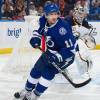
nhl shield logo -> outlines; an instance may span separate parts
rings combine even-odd
[[[67,30],[63,27],[62,26],[59,30],[59,32],[61,35],[65,35],[67,32]]]

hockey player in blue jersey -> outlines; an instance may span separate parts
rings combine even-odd
[[[40,47],[41,43],[41,37],[43,34],[46,38],[46,44],[47,48],[45,52],[45,53],[42,54],[32,69],[30,73],[29,79],[28,77],[25,87],[25,89],[24,90],[18,93],[15,93],[15,97],[17,98],[21,98],[23,100],[36,100],[45,92],[52,82],[52,81],[57,73],[59,73],[59,72],[52,64],[52,62],[54,62],[59,65],[59,66],[62,70],[66,68],[73,63],[75,55],[74,56],[76,40],[73,34],[72,35],[72,30],[70,25],[66,22],[63,20],[59,18],[59,9],[57,5],[52,3],[47,5],[44,8],[45,17],[40,18],[40,26],[38,30],[34,30],[33,35],[33,36],[30,41],[31,46],[34,48]]]

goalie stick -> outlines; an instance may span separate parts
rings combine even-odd
[[[76,88],[79,88],[84,86],[87,85],[91,81],[91,78],[90,77],[85,81],[84,82],[77,83],[73,81],[73,79],[70,77],[70,75],[67,70],[65,71],[65,70],[62,70],[55,62],[51,63],[59,71],[59,73],[61,73],[65,77],[72,86]],[[40,47],[37,48],[40,49],[42,51],[42,53],[45,53],[45,51],[42,51],[42,49]],[[48,56],[47,54],[46,56]],[[66,71],[67,71],[67,72]]]

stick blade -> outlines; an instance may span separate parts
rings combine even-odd
[[[92,79],[90,78],[84,82],[80,83],[76,84],[78,83],[73,83],[73,85],[75,88],[79,88],[84,86],[88,84]]]

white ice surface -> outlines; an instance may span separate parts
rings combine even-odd
[[[100,100],[100,51],[92,51],[93,65],[94,65],[92,71],[92,75],[93,79],[91,83],[84,87],[77,89],[73,88],[70,84],[57,84],[53,83],[51,87],[43,94],[39,100]],[[21,76],[20,75],[9,72],[8,73],[4,72],[2,72],[2,70],[4,67],[9,58],[9,55],[0,55],[0,100],[16,100],[13,97],[14,92],[21,90],[23,88],[24,88],[25,81],[26,79]]]

